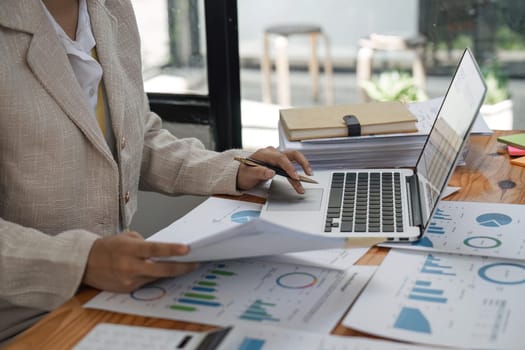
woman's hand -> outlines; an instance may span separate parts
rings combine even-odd
[[[145,241],[141,235],[136,232],[126,232],[114,236],[102,238],[95,241],[91,249],[83,279],[83,283],[96,288],[113,292],[130,292],[158,278],[178,276],[192,271],[199,266],[195,263],[157,262],[151,260],[152,257],[164,257],[186,255],[190,249],[185,245],[169,243],[149,242]]]
[[[297,162],[302,168],[307,175],[312,175],[312,171],[309,162],[300,151],[286,150],[282,152],[273,147],[268,147],[258,150],[249,157],[261,161],[278,166],[284,170],[290,177],[289,182],[298,193],[303,194],[304,189],[299,180],[298,175],[292,162]],[[263,167],[258,166],[254,167],[243,164],[240,164],[237,178],[237,187],[242,190],[247,190],[252,188],[261,182],[271,179],[276,174],[273,170]]]

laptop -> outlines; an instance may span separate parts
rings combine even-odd
[[[318,184],[303,183],[306,193],[302,195],[297,194],[284,178],[277,177],[272,180],[268,198],[261,212],[261,218],[277,224],[301,231],[336,237],[376,237],[391,241],[413,241],[420,238],[429,224],[434,211],[454,169],[485,96],[487,88],[471,51],[467,48],[462,55],[432,128],[428,136],[414,169],[397,168],[381,169],[344,169],[316,171],[312,177]]]

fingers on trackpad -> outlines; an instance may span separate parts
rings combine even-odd
[[[311,188],[307,189],[306,193],[302,195],[295,192],[295,191],[289,184],[277,183],[273,182],[267,202],[268,201],[267,211],[319,211],[321,206],[323,192],[323,188]]]

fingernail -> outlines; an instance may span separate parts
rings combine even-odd
[[[275,172],[275,171],[268,169],[265,173],[265,175],[266,179],[270,179],[274,177],[276,173]]]

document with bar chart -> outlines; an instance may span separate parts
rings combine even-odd
[[[376,268],[372,266],[355,266],[345,271],[318,267],[288,264],[254,260],[237,260],[206,264],[192,273],[175,278],[160,280],[128,294],[102,292],[85,305],[87,307],[132,314],[217,325],[237,324],[241,323],[268,324],[297,329],[321,332],[328,332],[333,328],[373,274]]]
[[[345,318],[343,324],[350,328],[380,336],[412,342],[473,349],[522,349],[525,342],[522,319],[525,312],[525,304],[522,299],[525,294],[525,263],[519,261],[439,253],[431,253],[391,250],[368,285]]]
[[[288,350],[292,349],[309,350],[431,350],[436,349],[424,346],[409,345],[397,342],[369,339],[361,337],[338,336],[313,332],[308,332],[285,329],[268,326],[264,327],[243,326],[241,327],[234,327],[228,335],[220,345],[217,350]]]
[[[383,244],[383,246],[416,250],[448,252],[462,254],[486,256],[513,259],[525,259],[525,221],[523,217],[525,206],[517,204],[489,203],[453,201],[441,201],[426,232],[420,240],[411,244]]]

